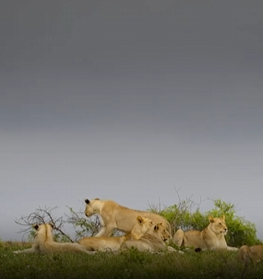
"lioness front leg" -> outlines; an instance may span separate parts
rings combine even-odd
[[[103,226],[99,232],[95,235],[95,237],[106,236],[111,236],[114,231],[115,227],[113,226]]]
[[[227,251],[237,251],[240,250],[236,247],[233,247],[227,246]]]
[[[102,229],[94,236],[97,237],[104,236],[105,234],[105,227],[100,228]]]

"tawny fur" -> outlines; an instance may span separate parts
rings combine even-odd
[[[79,240],[79,244],[80,244],[90,251],[106,251],[108,250],[115,251],[119,250],[123,242],[129,239],[138,239],[142,237],[153,225],[153,223],[149,218],[145,218],[140,216],[137,216],[137,221],[136,223],[130,232],[122,236],[116,237],[105,236],[97,237],[85,237]]]
[[[33,227],[37,230],[36,233],[32,247],[27,249],[15,251],[13,252],[17,254],[20,253],[40,253],[47,254],[45,253],[64,252],[73,252],[84,253],[88,253],[84,247],[77,243],[59,243],[54,241],[53,239],[52,230],[53,228],[51,224],[47,224],[36,225]]]
[[[145,252],[145,251],[150,252],[172,251],[176,251],[173,247],[167,246],[165,242],[166,241],[170,239],[170,234],[162,224],[163,223],[158,223],[160,224],[153,225],[150,230],[146,233],[139,239],[135,239],[124,241],[121,247],[121,250],[129,249],[133,247],[134,248],[138,249],[138,251]]]
[[[115,229],[117,229],[125,233],[127,233],[132,230],[133,227],[136,223],[136,219],[138,215],[151,219],[155,224],[159,223],[163,223],[169,233],[171,234],[171,228],[169,223],[166,219],[159,215],[150,212],[142,211],[137,210],[128,208],[117,203],[111,200],[105,200],[95,199],[91,200],[85,199],[86,204],[85,213],[87,217],[97,214],[101,217],[101,226],[102,226],[101,230],[97,233],[96,237],[101,236],[111,236]]]
[[[241,246],[238,252],[238,259],[243,265],[243,270],[241,275],[241,279],[245,277],[247,271],[250,263],[252,262],[254,265],[255,267],[256,263],[258,263],[263,261],[263,245],[258,245],[250,246],[245,245]]]
[[[242,246],[241,246],[238,252],[238,257],[241,263],[242,262],[244,264],[248,264],[251,260],[254,264],[263,260],[263,245],[258,245],[250,246],[244,245]]]
[[[206,228],[201,231],[193,230],[187,231],[185,232],[180,229],[174,234],[173,240],[175,244],[179,247],[181,246],[204,250],[212,250],[225,249],[231,251],[237,251],[239,248],[228,246],[225,239],[225,235],[227,232],[227,227],[225,221],[225,215],[220,218],[214,218],[210,216],[209,219],[209,224]]]

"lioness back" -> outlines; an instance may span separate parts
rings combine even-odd
[[[251,256],[254,261],[263,260],[263,245],[253,245],[255,246],[250,246],[250,248]]]
[[[122,243],[129,238],[128,236],[124,235],[123,236],[115,237],[105,237],[107,236],[101,237],[85,237],[81,239],[80,239],[78,243],[86,248],[87,250],[92,251],[103,251],[110,250],[115,251],[119,250]]]
[[[202,232],[200,231],[195,230],[192,230],[184,232],[185,236],[185,241],[184,245],[187,247],[201,248],[202,249],[207,248],[207,246],[202,236]]]
[[[127,207],[121,205],[111,200],[106,200],[95,199],[91,200],[85,200],[86,204],[85,213],[88,218],[94,214],[97,214],[101,216],[102,222],[102,228],[100,232],[95,236],[104,236],[102,235],[108,236],[116,229],[120,230],[126,233],[130,231],[136,223],[136,219],[138,215],[149,218],[155,223],[163,223],[167,230],[171,235],[171,227],[168,221],[163,217],[157,214],[149,212],[139,210],[131,209]]]

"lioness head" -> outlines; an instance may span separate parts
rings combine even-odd
[[[151,219],[147,218],[148,217],[137,216],[137,221],[140,226],[144,228],[143,229],[145,232],[154,225],[154,224]]]
[[[140,239],[152,226],[153,228],[154,223],[149,218],[140,216],[137,216],[137,222],[132,229],[130,233],[131,237],[135,239]]]
[[[163,241],[168,241],[171,237],[170,233],[168,232],[166,228],[162,223],[159,223],[154,226],[154,231],[160,236]]]
[[[210,224],[209,227],[215,232],[213,233],[220,234],[226,234],[228,229],[227,228],[225,221],[225,217],[224,215],[221,217],[217,217],[219,218],[215,217],[215,218],[211,216],[209,216],[209,220]]]
[[[51,233],[53,229],[56,226],[52,223],[44,223],[40,224],[35,224],[31,226],[36,230],[35,237],[37,237],[39,235],[46,235],[46,233]]]
[[[98,213],[94,210],[96,210],[94,206],[94,203],[97,199],[98,200],[100,199],[96,198],[93,200],[85,199],[86,206],[85,211],[85,215],[88,217],[93,216],[91,215]]]

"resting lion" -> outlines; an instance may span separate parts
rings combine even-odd
[[[171,235],[171,228],[169,223],[166,219],[159,215],[154,213],[136,210],[125,207],[113,201],[109,200],[101,200],[97,198],[96,199],[90,200],[86,199],[85,202],[86,202],[85,215],[89,217],[95,214],[100,215],[101,219],[101,230],[95,235],[96,237],[103,236],[111,236],[114,230],[117,229],[127,234],[133,227],[136,223],[136,219],[138,215],[151,219],[155,224],[159,223],[163,223],[167,230]]]
[[[238,248],[228,246],[225,239],[225,235],[227,232],[227,227],[225,221],[225,215],[220,218],[214,218],[210,216],[209,219],[209,224],[206,228],[201,231],[193,230],[187,231],[185,232],[180,229],[175,232],[173,239],[175,244],[179,247],[183,246],[186,247],[194,247],[198,252],[198,249],[205,250],[211,250],[224,249],[237,252]]]
[[[241,246],[238,253],[238,257],[241,262],[246,265],[252,260],[254,264],[263,260],[263,245],[258,245],[250,246],[245,245]]]
[[[33,226],[36,230],[36,234],[32,247],[27,249],[22,250],[14,251],[15,254],[24,253],[40,253],[47,254],[45,253],[64,252],[75,252],[88,253],[84,247],[77,243],[59,243],[54,241],[52,233],[53,225],[54,224],[50,224],[46,223],[45,224],[37,225],[37,224]]]
[[[117,237],[104,236],[98,237],[85,237],[81,239],[80,239],[78,243],[85,247],[87,250],[92,251],[104,251],[108,250],[115,251],[119,250],[123,242],[129,239],[138,239],[142,237],[154,224],[153,223],[150,219],[144,217],[138,216],[137,217],[137,221],[136,223],[130,232],[124,235]]]
[[[138,249],[138,251],[143,252],[147,251],[147,252],[168,251],[176,251],[174,248],[166,245],[165,242],[168,241],[171,237],[170,233],[167,231],[166,227],[161,224],[163,223],[159,223],[155,225],[154,225],[139,239],[125,240],[121,246],[121,250],[129,249],[133,247],[134,248]]]
[[[241,278],[244,278],[245,275],[249,264],[252,261],[254,265],[257,263],[262,261],[263,259],[263,245],[258,245],[250,246],[245,245],[241,246],[238,252],[238,260],[242,263],[244,268],[243,269],[242,273]]]

